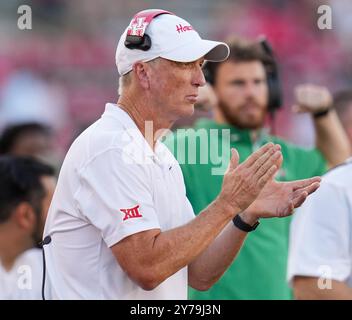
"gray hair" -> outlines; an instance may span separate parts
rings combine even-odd
[[[131,84],[132,80],[132,69],[131,71],[124,75],[120,76],[119,81],[118,90],[118,94],[121,95],[123,91],[123,89],[127,87]],[[156,64],[161,61],[159,57],[156,58],[147,62],[149,64]]]
[[[130,72],[124,75],[120,76],[119,81],[118,90],[118,94],[121,95],[123,91],[123,89],[129,86],[131,82],[132,78],[131,75],[133,74]]]

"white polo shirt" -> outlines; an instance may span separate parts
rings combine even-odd
[[[291,224],[290,235],[290,242],[288,268],[288,279],[290,283],[295,275],[308,276],[324,279],[330,279],[345,282],[348,286],[352,287],[352,158],[344,164],[332,170],[325,175],[322,180],[321,187],[313,194],[308,198],[304,204],[296,213]]]
[[[121,268],[109,248],[131,234],[156,228],[165,231],[185,224],[194,218],[193,210],[187,198],[181,169],[173,156],[163,144],[158,142],[154,153],[143,136],[127,113],[114,104],[107,104],[105,111],[101,118],[82,133],[73,143],[64,161],[47,218],[44,235],[50,235],[53,241],[45,247],[48,280],[51,284],[51,299],[187,299],[187,267],[182,269],[151,291],[145,291],[132,281]]]
[[[41,292],[42,284],[42,253],[40,249],[33,248],[22,253],[16,260],[11,270],[6,270],[0,260],[0,300],[41,300],[42,298]]]

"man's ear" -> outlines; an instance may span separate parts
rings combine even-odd
[[[148,66],[146,63],[142,62],[136,62],[133,66],[133,70],[134,74],[140,85],[143,89],[149,89],[150,85],[149,78],[149,71]]]
[[[13,215],[14,219],[16,223],[21,229],[30,230],[32,229],[35,224],[37,218],[33,208],[32,207],[28,202],[22,202],[17,206]]]

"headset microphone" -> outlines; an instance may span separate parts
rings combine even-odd
[[[51,238],[50,236],[46,236],[43,240],[39,245],[42,247],[45,245],[49,244],[51,242]]]
[[[46,264],[45,255],[44,246],[50,244],[52,240],[51,237],[52,236],[46,236],[39,244],[42,249],[43,265],[43,270],[42,287],[42,299],[45,300],[45,288],[46,270]]]

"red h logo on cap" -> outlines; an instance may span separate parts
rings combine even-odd
[[[128,28],[128,30],[127,34],[130,35],[138,36],[142,37],[148,24],[149,23],[145,22],[146,17],[139,17],[137,18],[132,20]]]
[[[127,31],[127,36],[136,36],[143,37],[146,29],[149,24],[153,19],[154,18],[162,14],[170,14],[174,15],[171,12],[163,10],[156,10],[150,9],[152,10],[145,10],[140,12],[135,15],[131,21]]]

